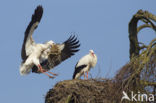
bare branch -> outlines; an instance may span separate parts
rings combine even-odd
[[[151,13],[147,11],[140,10],[136,13],[139,15],[143,15],[143,16],[156,22],[156,16]]]
[[[151,82],[143,80],[140,80],[140,82],[142,85],[151,86],[156,86],[156,82]]]
[[[155,31],[156,31],[156,27],[152,21],[151,20],[155,21],[156,23],[156,16],[155,16],[152,14],[146,11],[139,10],[132,18],[130,22],[129,23],[129,32],[130,48],[130,59],[135,56],[138,56],[139,54],[139,50],[140,52],[141,48],[143,48],[146,46],[140,47],[139,46],[138,39],[137,35],[140,30],[146,27],[150,27],[151,28]],[[139,20],[141,20],[147,24],[142,25],[138,27],[137,28],[137,24]]]
[[[139,47],[141,48],[139,48],[140,50],[146,48],[148,48],[148,46],[147,46],[143,43],[139,42],[139,44],[143,45]]]
[[[140,26],[137,28],[137,35],[139,31],[145,28],[149,27],[150,28],[154,28],[149,24],[144,24]]]

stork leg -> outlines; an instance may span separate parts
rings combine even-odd
[[[43,73],[49,77],[50,78],[54,78],[54,77],[49,75],[49,74],[45,72],[41,72]]]
[[[88,79],[88,70],[87,72],[87,81]]]
[[[48,76],[49,78],[53,78],[55,77],[51,76],[47,73],[45,71],[39,63],[38,68],[39,66],[39,71],[44,74]]]
[[[59,75],[52,72],[50,72],[42,68],[43,70],[43,72],[47,72],[55,76]]]
[[[50,71],[47,72],[55,76],[57,76],[59,75],[52,72],[48,72]]]

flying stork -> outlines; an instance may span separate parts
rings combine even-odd
[[[25,32],[24,40],[23,43],[21,53],[22,60],[23,60],[20,67],[20,74],[23,75],[29,74],[31,71],[37,73],[43,73],[51,78],[53,78],[54,77],[48,74],[49,73],[53,75],[56,76],[57,74],[50,72],[48,71],[53,68],[62,62],[70,57],[75,53],[79,51],[79,49],[76,49],[80,46],[79,42],[75,36],[70,36],[66,41],[61,44],[59,44],[55,43],[51,40],[47,42],[42,44],[40,43],[35,43],[32,37],[32,35],[34,31],[37,27],[42,17],[43,11],[43,10],[42,6],[37,6],[33,15],[32,16],[31,22],[29,24]],[[47,71],[48,73],[46,73]]]
[[[90,49],[89,54],[86,55],[80,59],[77,63],[75,67],[75,70],[73,75],[73,79],[79,79],[81,75],[82,76],[84,73],[84,80],[86,76],[85,75],[86,71],[87,73],[87,81],[88,79],[88,73],[91,68],[95,67],[95,66],[97,62],[97,57],[93,50],[91,50]]]

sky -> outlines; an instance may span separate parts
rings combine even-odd
[[[107,78],[113,78],[120,68],[124,65],[129,62],[129,49],[128,28],[128,24],[134,14],[140,9],[147,10],[152,13],[156,15],[156,0],[90,0],[26,0],[1,0],[0,3],[0,48],[0,58],[1,69],[0,76],[0,103],[44,103],[44,98],[47,92],[57,83],[64,80],[71,80],[74,70],[75,65],[80,58],[88,53],[90,49],[93,49],[96,54],[98,58],[98,62],[95,68],[91,70],[89,74],[89,78],[96,78],[100,77]],[[24,32],[30,21],[35,9],[38,5],[42,5],[44,9],[43,17],[38,27],[35,31],[33,35],[35,42],[40,43],[44,43],[45,41],[52,40],[57,43],[61,43],[65,41],[70,35],[75,34],[81,42],[80,51],[73,56],[69,59],[65,61],[51,71],[59,75],[54,79],[49,79],[46,75],[42,74],[38,74],[32,73],[26,76],[21,76],[19,72],[19,68],[21,63],[21,49],[24,37]],[[143,30],[139,34],[139,41],[143,42],[147,44],[154,38],[156,37],[155,32],[148,28]]]

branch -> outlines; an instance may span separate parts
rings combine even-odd
[[[150,23],[153,30],[156,31],[156,27],[152,22],[152,21],[144,17],[142,17],[146,20],[147,20],[148,23]]]
[[[148,18],[156,22],[156,16],[151,13],[147,11],[144,12],[144,13],[147,17]]]
[[[140,18],[138,18],[134,15],[129,23],[129,33],[130,47],[130,59],[134,56],[138,56],[139,54],[139,47],[137,33],[137,23]]]
[[[148,46],[147,46],[143,43],[139,42],[139,44],[143,45],[139,47],[139,50],[146,48],[148,48]]]
[[[72,95],[68,95],[68,96],[65,103],[70,103]]]
[[[137,13],[137,14],[145,16],[147,18],[152,20],[156,22],[156,16],[151,13],[147,11],[139,10]]]
[[[139,54],[140,48],[144,48],[146,46],[142,47],[139,47],[139,44],[137,35],[140,30],[146,27],[150,27],[151,28],[155,31],[156,31],[156,26],[152,23],[151,19],[152,20],[156,22],[156,16],[155,16],[152,14],[146,11],[139,10],[132,18],[130,22],[129,23],[129,33],[130,49],[130,60],[132,57],[139,56]],[[141,26],[137,28],[137,24],[139,20],[141,20],[147,24],[141,25]]]
[[[154,28],[149,24],[144,24],[140,26],[137,28],[137,35],[139,31],[145,28],[149,27],[150,28]]]
[[[140,82],[142,85],[151,86],[156,86],[156,82],[151,82],[143,80],[140,80]]]

